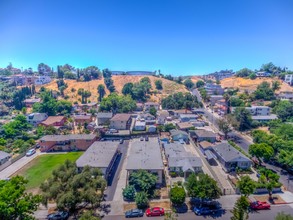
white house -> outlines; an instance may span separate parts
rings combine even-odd
[[[36,76],[35,83],[37,85],[41,85],[46,84],[51,82],[53,80],[48,76]]]
[[[138,119],[135,123],[134,128],[133,126],[133,130],[138,131],[145,131],[146,129],[146,122],[144,121],[138,121]]]

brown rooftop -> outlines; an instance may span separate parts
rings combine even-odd
[[[62,122],[60,121],[64,120],[65,117],[63,116],[49,116],[46,120],[41,123],[41,124],[48,125],[48,126],[53,124],[57,122]]]
[[[198,144],[204,149],[205,149],[209,147],[213,146],[213,144],[207,141],[203,141]]]
[[[187,122],[180,122],[182,123],[177,123],[177,126],[181,129],[187,129],[193,127],[194,127],[191,123]]]
[[[193,113],[189,110],[185,109],[181,109],[173,111],[179,114],[189,114]]]
[[[110,120],[113,121],[128,121],[130,119],[131,115],[129,114],[117,114]]]
[[[90,120],[92,116],[90,115],[75,115],[73,116],[75,120]]]

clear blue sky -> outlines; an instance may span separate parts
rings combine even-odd
[[[10,61],[14,66],[23,68],[32,67],[36,69],[38,63],[43,62],[53,66],[68,63],[77,67],[84,67],[90,65],[95,65],[102,69],[107,67],[113,70],[154,70],[161,69],[162,73],[181,74],[197,74],[206,73],[227,68],[237,70],[243,67],[259,68],[261,64],[272,61],[276,65],[285,66],[293,69],[293,0],[159,0],[38,0],[0,0],[0,67],[7,66]]]

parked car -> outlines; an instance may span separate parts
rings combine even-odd
[[[31,149],[27,151],[26,156],[30,156],[36,153],[36,150],[35,149]]]
[[[148,141],[149,139],[149,137],[147,135],[145,138],[145,141]]]
[[[126,218],[139,217],[143,217],[144,214],[142,210],[138,209],[132,209],[127,211],[126,210],[125,216]]]
[[[188,207],[185,203],[181,205],[175,205],[173,206],[175,213],[184,213],[188,212]]]
[[[142,135],[140,138],[140,141],[143,141],[144,139]]]
[[[120,144],[123,144],[124,140],[122,139],[120,139]]]
[[[164,208],[159,207],[155,207],[153,208],[148,208],[146,211],[146,215],[147,217],[154,216],[163,216],[165,214],[164,209]]]
[[[210,203],[205,204],[202,204],[195,206],[193,210],[196,215],[207,215],[214,214],[220,211],[222,211],[222,209],[220,205],[215,203]]]
[[[112,133],[118,133],[118,130],[114,129],[110,129],[109,132]]]
[[[184,144],[185,143],[183,139],[180,139],[178,140],[180,144]]]
[[[64,220],[68,219],[69,215],[69,213],[65,211],[59,211],[48,215],[47,218],[49,220]]]
[[[250,204],[250,208],[255,210],[259,210],[270,209],[270,204],[266,202],[256,201],[255,202],[251,202]]]

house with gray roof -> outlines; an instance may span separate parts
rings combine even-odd
[[[188,139],[188,135],[185,131],[177,130],[174,129],[170,131],[171,137],[173,141],[179,141],[179,139],[181,139],[185,141],[188,141],[189,137]]]
[[[3,151],[0,151],[0,166],[8,161],[10,158],[11,157],[10,154],[7,153]]]
[[[202,129],[203,130],[197,130],[190,132],[192,133],[191,136],[193,138],[198,142],[204,141],[208,141],[212,143],[216,142],[216,138],[217,136],[214,132]]]
[[[29,123],[34,126],[36,126],[47,119],[48,117],[49,116],[45,113],[32,113],[26,116],[28,123]]]
[[[118,142],[106,141],[104,142],[96,141],[86,150],[84,154],[77,159],[76,164],[78,168],[79,172],[80,171],[86,166],[88,166],[92,168],[99,168],[102,172],[106,180],[107,179],[108,179],[114,164],[116,160],[120,153],[119,154],[118,147],[119,143]]]
[[[164,144],[164,147],[166,158],[168,162],[169,171],[171,172],[175,172],[178,174],[183,173],[185,179],[191,173],[197,172],[202,172],[202,162],[200,158],[186,151],[185,146],[176,142],[177,143]]]
[[[140,170],[145,170],[149,172],[153,173],[158,176],[157,182],[158,184],[162,184],[163,180],[163,175],[164,167],[162,158],[160,145],[158,141],[158,138],[149,138],[148,142],[144,140],[140,142],[140,139],[134,139],[134,140],[130,142],[129,149],[129,154],[126,161],[127,161],[126,168],[128,177],[132,172],[134,172]]]
[[[233,171],[237,168],[246,169],[250,168],[252,164],[252,161],[247,157],[237,150],[227,142],[223,142],[223,143],[217,145],[212,148],[212,150],[213,154],[217,157],[218,161],[222,164],[223,169],[227,172]]]
[[[111,112],[99,112],[98,114],[97,112],[96,119],[96,124],[99,125],[103,125],[108,124],[110,123],[110,119],[113,117],[113,113]]]

